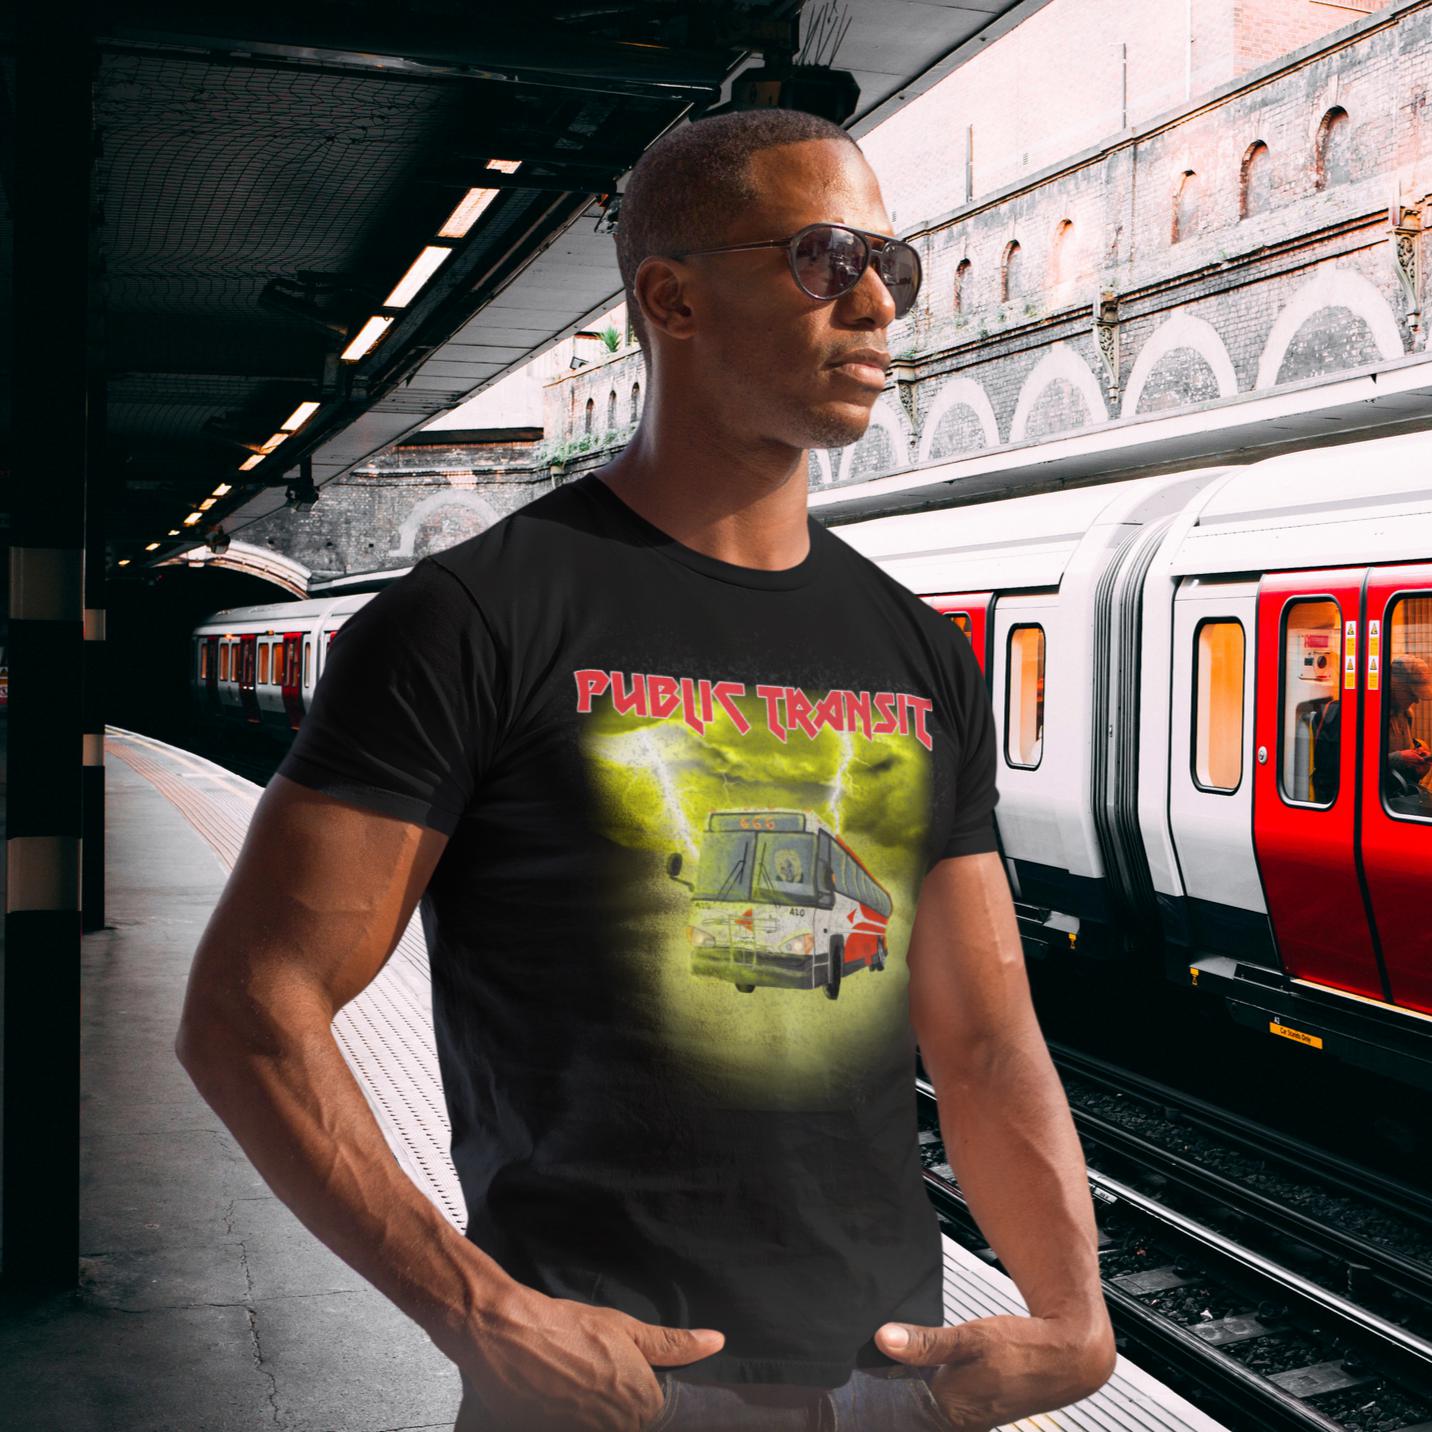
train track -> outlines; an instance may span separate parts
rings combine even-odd
[[[1118,1178],[1090,1167],[1089,1182],[1099,1220],[1105,1295],[1117,1333],[1172,1382],[1195,1388],[1196,1397],[1236,1428],[1412,1428],[1432,1419],[1432,1342]],[[953,1235],[977,1250],[982,1238],[944,1160],[932,1086],[919,1078],[918,1089],[928,1192]],[[1118,1155],[1131,1162],[1146,1153],[1149,1167],[1182,1189],[1190,1185],[1170,1177],[1167,1151],[1146,1144],[1141,1153],[1122,1129]],[[1238,1210],[1245,1221],[1288,1238],[1290,1226],[1253,1199]],[[1342,1404],[1368,1397],[1375,1416],[1348,1419]],[[1211,1183],[1196,1186],[1200,1198],[1222,1198],[1225,1188]],[[1299,1241],[1317,1240],[1311,1218],[1295,1228]]]
[[[1365,1167],[1318,1147],[1149,1078],[1051,1041],[1048,1046],[1057,1068],[1115,1094],[1138,1099],[1148,1106],[1175,1111],[1182,1123],[1265,1162],[1280,1164],[1293,1176],[1303,1179],[1314,1174],[1328,1187],[1378,1207],[1401,1221],[1416,1221],[1432,1238],[1432,1196],[1423,1190]]]

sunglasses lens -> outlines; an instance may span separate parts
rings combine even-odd
[[[800,237],[795,249],[795,269],[802,288],[812,297],[822,299],[834,298],[847,291],[857,283],[865,267],[865,246],[858,235],[848,230],[822,225],[808,231]]]
[[[893,241],[881,247],[875,257],[877,268],[894,301],[896,318],[904,316],[912,306],[918,293],[921,280],[921,269],[917,252],[911,246],[899,241]]]

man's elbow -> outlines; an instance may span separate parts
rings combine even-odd
[[[1101,1327],[1088,1338],[1072,1360],[1070,1401],[1077,1401],[1095,1394],[1109,1380],[1116,1368],[1118,1354],[1113,1332],[1106,1319]]]

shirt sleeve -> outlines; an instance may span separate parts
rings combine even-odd
[[[277,772],[299,783],[360,806],[452,835],[470,802],[495,740],[498,704],[492,694],[498,682],[497,654],[486,624],[473,598],[454,573],[425,557],[408,572],[372,597],[337,628],[308,710]]]
[[[958,717],[958,763],[954,782],[953,811],[938,859],[999,850],[993,814],[999,796],[996,789],[997,749],[993,711],[984,677],[969,641],[951,622],[947,624],[952,650],[952,680]]]

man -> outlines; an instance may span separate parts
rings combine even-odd
[[[1432,667],[1422,657],[1401,655],[1391,659],[1388,667],[1387,688],[1388,713],[1387,724],[1385,783],[1389,803],[1402,814],[1432,814],[1432,794],[1425,783],[1432,768],[1432,749],[1413,734],[1412,709],[1418,702],[1432,698]]]
[[[947,621],[808,516],[806,450],[860,439],[888,368],[887,330],[918,288],[918,260],[898,243],[869,164],[840,127],[795,111],[710,117],[669,133],[640,160],[622,200],[617,252],[648,370],[646,414],[621,456],[417,566],[348,619],[293,747],[260,801],[242,854],[196,955],[178,1048],[186,1068],[274,1189],[322,1240],[419,1322],[463,1373],[458,1429],[616,1429],[987,1428],[1089,1395],[1114,1367],[1081,1148],[1030,1004],[1016,925],[993,830],[995,754],[991,706],[969,644]],[[469,1221],[463,1238],[396,1167],[328,1031],[333,1015],[376,975],[420,898],[432,969],[436,1042]],[[975,1214],[1031,1311],[942,1327],[942,1245],[917,1158],[912,1028],[939,1096],[947,1152]],[[814,878],[799,890],[767,889],[774,842],[801,849]]]

